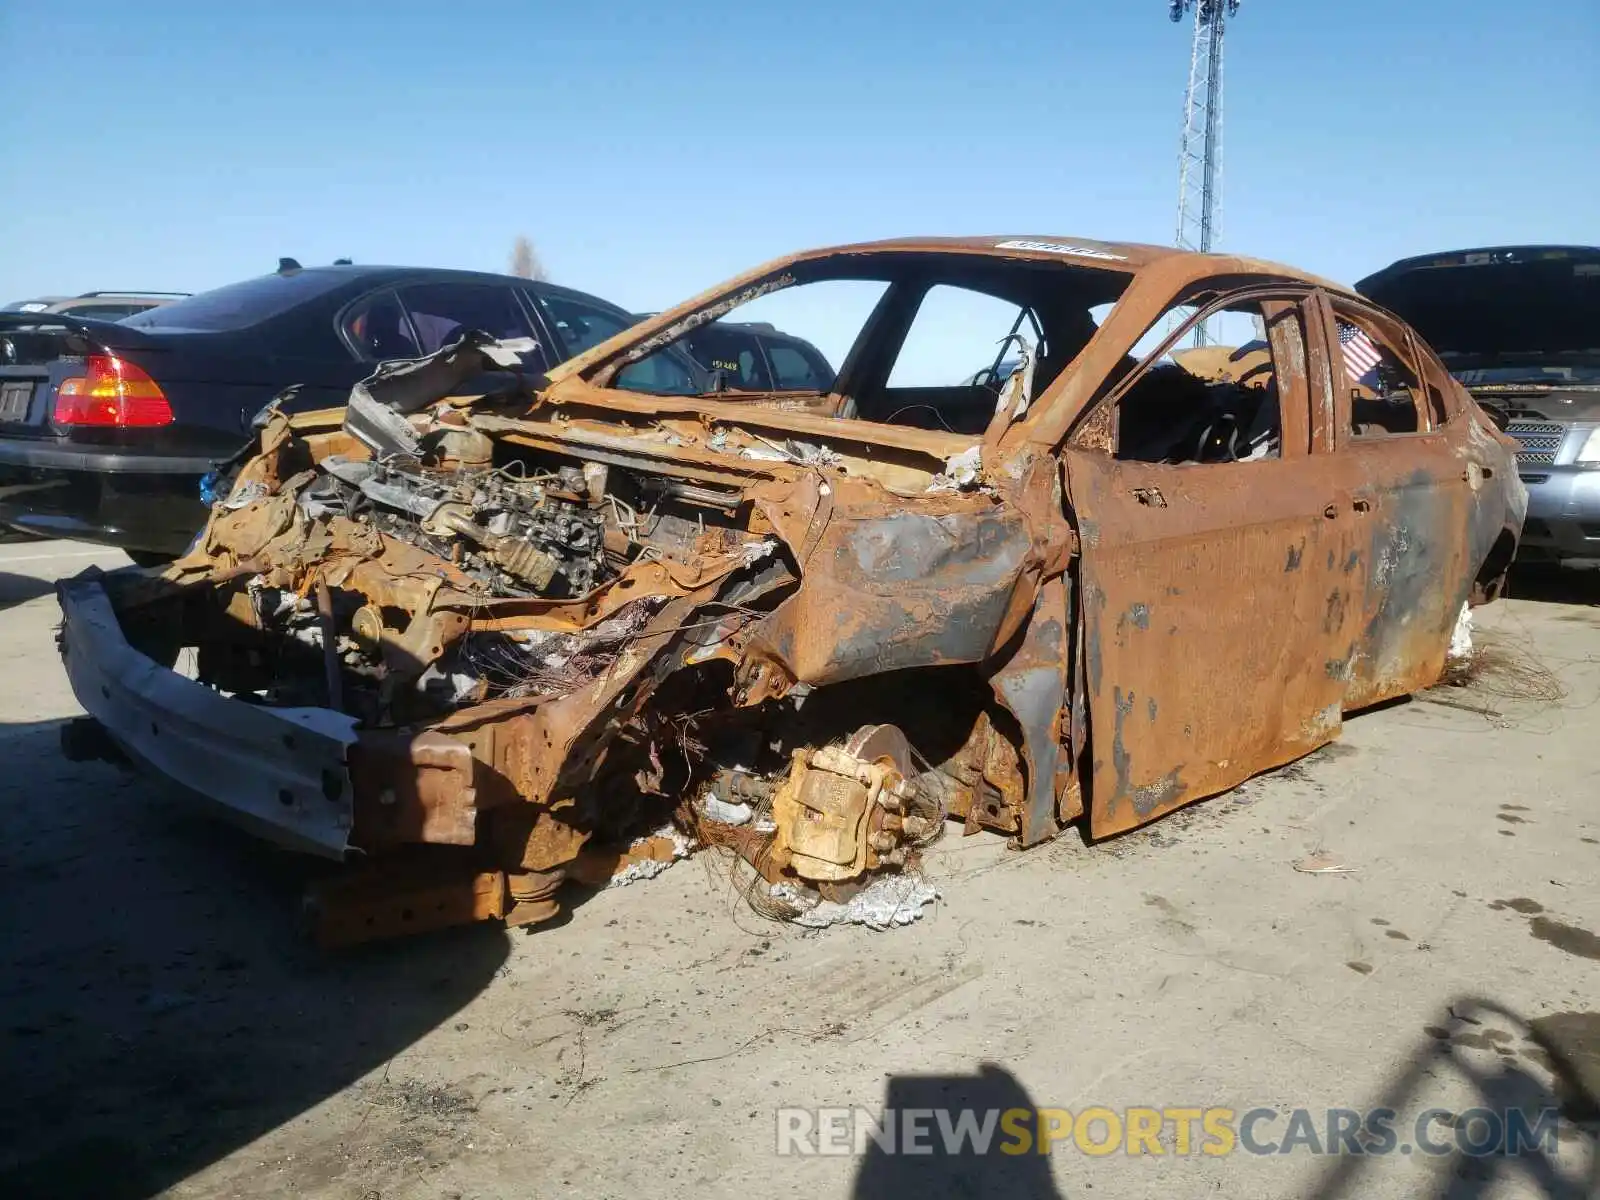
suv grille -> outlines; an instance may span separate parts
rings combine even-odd
[[[1506,425],[1505,432],[1519,442],[1521,447],[1516,456],[1519,464],[1552,464],[1568,432],[1568,426],[1564,423],[1535,420],[1513,420]]]

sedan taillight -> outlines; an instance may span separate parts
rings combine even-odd
[[[87,358],[85,374],[63,380],[58,389],[54,405],[53,420],[58,425],[110,427],[148,427],[168,425],[174,422],[172,409],[160,386],[146,373],[136,365],[111,355],[92,355]]]

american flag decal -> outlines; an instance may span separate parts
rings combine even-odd
[[[1340,321],[1338,325],[1338,336],[1348,376],[1355,383],[1364,383],[1382,360],[1382,353],[1368,336],[1355,325]]]

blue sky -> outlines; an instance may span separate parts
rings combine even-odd
[[[199,290],[273,268],[279,255],[503,270],[515,235],[533,237],[553,278],[639,309],[662,307],[764,258],[803,246],[907,233],[1038,232],[1169,242],[1173,235],[1179,124],[1189,31],[1166,21],[1166,0],[1082,0],[981,10],[969,3],[652,4],[425,3],[30,3],[0,0],[8,99],[0,109],[0,300],[115,286]],[[1348,280],[1411,252],[1506,241],[1600,241],[1600,5],[1593,0],[1344,0],[1246,0],[1228,35],[1225,246]]]

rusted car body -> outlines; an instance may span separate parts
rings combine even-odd
[[[790,899],[846,898],[872,876],[906,870],[949,818],[1035,845],[1082,819],[1094,839],[1127,831],[1337,738],[1344,714],[1436,682],[1463,607],[1495,598],[1527,505],[1509,444],[1410,329],[1345,288],[1267,262],[1076,239],[901,240],[817,251],[770,263],[638,325],[551,372],[484,397],[447,394],[498,352],[478,338],[359,386],[347,411],[262,417],[259,440],[192,551],[163,572],[88,573],[62,585],[64,659],[79,700],[117,746],[277,839],[321,855],[366,861],[324,916],[332,942],[489,916],[523,924],[554,916],[565,880],[595,881],[662,846],[639,837],[670,822],[692,838],[732,848]],[[608,387],[619,371],[756,296],[834,278],[883,281],[883,293],[828,393],[656,397]],[[1005,381],[894,390],[884,381],[923,294],[942,283],[1015,302],[1036,337]],[[1169,360],[1194,323],[1222,312],[1251,315],[1261,336],[1239,376],[1202,380]],[[1356,378],[1382,352],[1378,387]],[[1372,354],[1352,359],[1353,329]]]

